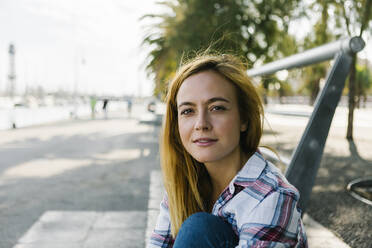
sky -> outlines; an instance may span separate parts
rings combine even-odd
[[[133,1],[123,0],[0,0],[0,91],[4,91],[8,82],[9,63],[8,48],[10,43],[15,44],[16,54],[16,89],[18,93],[23,93],[27,87],[34,87],[41,86],[48,91],[54,91],[61,89],[72,92],[76,88],[80,93],[103,95],[129,95],[142,96],[151,95],[154,86],[151,80],[146,77],[144,63],[147,49],[140,46],[142,38],[145,34],[144,26],[150,22],[139,21],[140,16],[150,13],[158,13],[164,11],[154,0],[137,0]],[[310,23],[302,22],[298,24],[301,28],[293,26],[292,31],[300,36],[310,31]],[[372,43],[367,41],[367,47],[359,56],[372,60]]]
[[[79,92],[102,95],[150,95],[153,87],[151,80],[147,79],[144,68],[145,50],[140,46],[144,33],[145,22],[139,22],[139,18],[144,14],[156,12],[160,7],[156,5],[154,0],[138,0],[134,1],[114,0],[0,0],[0,90],[4,91],[8,82],[9,64],[8,48],[10,43],[15,44],[16,84],[16,90],[23,93],[25,88],[41,86],[49,91],[61,89],[71,91],[77,88]]]

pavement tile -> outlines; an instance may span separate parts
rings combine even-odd
[[[143,223],[145,223],[146,215],[143,211],[125,211],[125,213],[121,212],[104,212],[96,221],[93,226],[93,229],[100,228],[121,228],[132,229],[143,228]]]
[[[41,244],[37,243],[39,244],[19,244],[13,247],[14,248],[83,248],[83,245],[81,244],[63,243],[65,244],[53,244],[49,243],[45,244]]]
[[[159,210],[151,209],[149,209],[148,212],[147,223],[146,236],[146,243],[150,238],[154,227],[155,227],[157,219],[157,217],[159,214]]]
[[[118,248],[139,247],[144,247],[144,242],[143,238],[144,236],[144,232],[143,228],[141,229],[115,228],[117,229],[96,228],[92,230],[89,234],[84,244],[83,248],[108,248],[114,247]]]
[[[32,227],[19,241],[19,243],[55,243],[64,242],[67,240],[71,242],[82,242],[86,236],[90,226],[86,224],[70,223],[62,221],[58,223],[56,222],[36,222]]]
[[[128,248],[144,247],[144,242],[145,231],[143,227],[146,225],[146,219],[147,213],[143,211],[102,212],[66,211],[48,211],[40,218],[18,242],[13,248],[109,248],[114,247],[119,248],[123,247]]]
[[[89,224],[95,220],[100,214],[101,213],[91,211],[87,212],[88,211],[47,211],[40,217],[40,221],[43,222],[47,223],[48,222],[52,222],[61,223],[61,221],[65,223],[78,224]]]
[[[42,215],[39,219],[19,241],[20,244],[29,244],[36,243],[40,244],[45,243],[51,243],[51,244],[68,242],[73,243],[82,242],[86,236],[90,227],[94,221],[97,217],[97,213],[93,212],[68,212],[48,211]]]
[[[305,229],[308,239],[308,243],[310,248],[326,248],[330,247],[345,248],[350,248],[350,247],[329,230],[317,222],[308,215],[306,213],[303,218]]]
[[[340,243],[339,241],[335,241],[334,239],[318,237],[317,237],[313,239],[309,239],[308,246],[309,244],[309,248],[349,248],[351,247],[344,243]]]

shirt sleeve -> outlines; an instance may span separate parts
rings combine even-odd
[[[246,212],[237,213],[239,216],[238,225],[239,241],[237,248],[247,248],[266,247],[277,248],[291,247],[302,248],[307,247],[307,241],[301,218],[301,213],[297,206],[299,196],[297,192],[282,190],[271,192],[250,211]]]
[[[146,248],[158,248],[160,247],[169,248],[173,247],[174,240],[171,234],[171,228],[169,212],[168,202],[166,194],[165,194],[162,201],[160,205],[160,210],[155,228],[150,238],[150,240],[149,244]]]

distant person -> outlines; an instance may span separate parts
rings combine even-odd
[[[16,106],[14,103],[12,107],[9,111],[9,116],[10,124],[12,129],[16,129],[17,128],[16,121]]]
[[[263,107],[259,96],[246,72],[247,68],[236,58],[230,55],[203,55],[182,66],[169,86],[166,102],[166,112],[161,140],[161,163],[166,193],[160,205],[160,213],[148,247],[197,247],[307,247],[307,240],[301,218],[301,212],[298,208],[299,194],[296,188],[292,186],[274,165],[264,159],[258,149],[263,130]]]
[[[102,108],[104,113],[104,118],[107,119],[108,117],[108,104],[109,100],[108,99],[104,99],[103,102]]]
[[[91,97],[90,100],[91,114],[91,118],[94,119],[95,119],[95,108],[97,101],[95,97]]]
[[[155,101],[150,101],[152,102],[149,102],[147,106],[147,110],[152,113],[155,113],[156,108],[156,104]]]
[[[130,118],[131,114],[132,108],[132,103],[131,99],[128,99],[127,104],[127,109],[128,115]]]

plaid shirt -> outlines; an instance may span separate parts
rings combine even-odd
[[[247,162],[222,193],[214,205],[212,214],[220,217],[226,222],[230,223],[234,231],[239,237],[239,248],[252,247],[295,247],[300,248],[307,247],[307,240],[301,218],[301,212],[297,207],[297,203],[299,199],[299,194],[296,188],[289,183],[276,167],[265,160],[257,151]],[[149,247],[172,247],[174,240],[170,232],[171,226],[167,199],[166,195],[160,205],[160,212],[155,229],[151,237]]]

